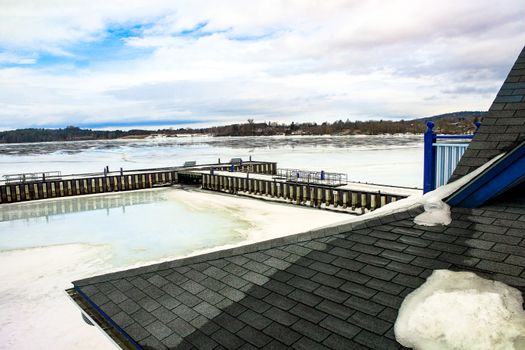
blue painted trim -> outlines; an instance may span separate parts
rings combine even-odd
[[[433,128],[435,124],[431,121],[426,122],[427,129],[424,135],[424,169],[423,192],[426,193],[435,189],[439,183],[440,186],[443,181],[443,176],[440,171],[441,176],[437,174],[437,170],[443,168],[443,163],[438,167],[437,161],[442,161],[442,159],[437,159],[437,153],[436,148],[442,146],[451,146],[454,144],[438,144],[437,140],[449,139],[450,140],[471,140],[474,136],[481,124],[480,122],[475,122],[474,124],[476,128],[474,134],[454,135],[438,135],[433,133]],[[457,164],[451,164],[449,159],[447,166],[447,170],[453,166],[455,168]],[[461,154],[457,155],[456,160],[459,161],[464,151],[462,151]],[[456,146],[461,147],[461,144]]]
[[[470,135],[435,135],[435,138],[438,139],[471,139],[475,136],[472,134],[468,134]]]
[[[97,311],[106,321],[118,331],[138,350],[143,350],[143,348],[129,335],[121,328],[104,312],[84,293],[77,287],[75,286],[74,288],[76,292],[80,294],[89,304],[89,305]]]
[[[448,204],[452,206],[459,206],[469,208],[475,208],[481,206],[489,200],[522,183],[525,179],[525,141],[494,164],[473,180],[457,192],[447,200]]]
[[[436,139],[436,135],[433,132],[434,123],[430,121],[427,124],[427,129],[424,135],[424,177],[423,192],[426,193],[433,190],[435,187],[435,156],[436,152],[433,146]]]
[[[434,143],[433,146],[436,147],[468,147],[469,143]]]

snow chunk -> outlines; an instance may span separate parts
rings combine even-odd
[[[406,347],[428,350],[457,350],[461,349],[490,350],[514,350],[525,349],[525,312],[522,308],[523,298],[520,291],[503,283],[484,279],[471,272],[454,272],[446,270],[436,270],[422,286],[407,296],[401,306],[395,326],[395,333],[397,341]]]
[[[414,218],[414,223],[425,226],[446,225],[450,224],[452,220],[451,215],[450,206],[439,199],[433,199],[424,202],[424,212]]]
[[[466,184],[470,182],[493,164],[504,155],[500,154],[492,159],[469,174],[453,182],[427,193],[418,199],[418,204],[423,204],[425,212],[419,215],[414,218],[414,223],[425,226],[448,225],[452,220],[450,214],[450,206],[442,201],[442,200],[454,193]]]

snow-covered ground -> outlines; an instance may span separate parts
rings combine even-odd
[[[38,348],[61,349],[107,349],[114,347],[97,328],[87,326],[82,320],[79,312],[64,292],[73,280],[118,270],[212,251],[305,231],[345,220],[349,215],[277,204],[271,204],[258,200],[238,198],[226,195],[170,189],[162,189],[105,195],[88,196],[69,199],[81,202],[73,204],[82,207],[82,201],[87,201],[99,209],[35,218],[36,206],[55,206],[68,198],[23,204],[14,204],[3,208],[27,210],[27,216],[18,220],[0,222],[0,282],[0,349],[31,349],[38,343]],[[143,198],[145,192],[155,193],[152,197]],[[112,201],[106,200],[108,196],[113,197]],[[217,225],[210,229],[209,225]]]

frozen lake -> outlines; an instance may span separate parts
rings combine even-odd
[[[163,138],[140,140],[123,140],[10,144],[0,145],[0,174],[45,171],[61,171],[65,173],[100,172],[107,165],[114,170],[121,168],[130,169],[172,166],[182,165],[186,160],[194,160],[200,163],[216,162],[219,157],[223,162],[237,156],[247,160],[250,155],[255,160],[276,161],[281,168],[296,168],[310,170],[321,170],[346,173],[350,180],[394,185],[422,187],[423,159],[422,135],[380,135],[378,136],[298,136],[286,137],[282,136],[270,137],[208,137],[204,136],[192,137]]]
[[[218,195],[189,192],[170,188],[97,195],[0,205],[0,281],[0,349],[25,349],[33,347],[63,349],[100,349],[111,348],[109,341],[97,330],[84,324],[77,309],[68,300],[64,292],[72,280],[116,270],[300,232],[345,220],[348,215]],[[238,157],[279,162],[277,166],[348,173],[350,180],[420,187],[422,180],[422,136],[353,136],[349,137],[274,137],[240,138],[185,137],[142,140],[125,140],[0,145],[0,174],[61,170],[62,174],[102,171],[103,167],[131,169],[180,165],[189,160],[206,163]]]

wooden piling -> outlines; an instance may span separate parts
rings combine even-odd
[[[370,197],[370,208],[372,211],[376,209],[376,202],[377,198],[375,194],[372,194]]]
[[[35,199],[39,199],[39,195],[38,184],[34,183],[36,184],[33,184],[34,198]]]
[[[361,193],[361,210],[363,214],[367,208],[367,197],[365,193]]]

